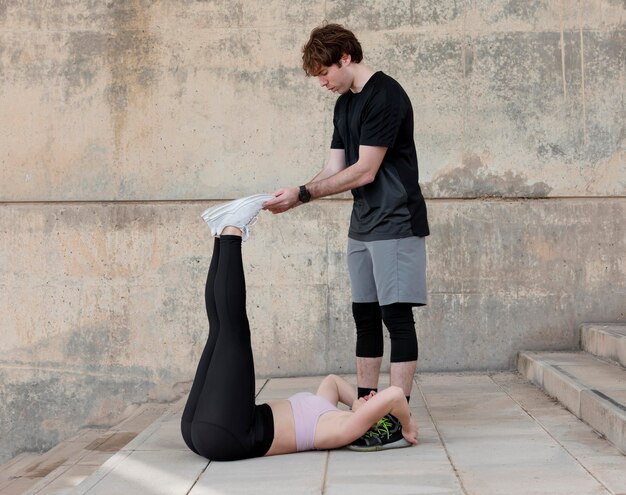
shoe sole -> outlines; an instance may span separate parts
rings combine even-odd
[[[255,202],[262,198],[268,200],[273,198],[273,196],[265,194],[259,194],[228,202],[223,204],[206,209],[200,216],[207,222],[211,219],[212,220],[218,218],[225,213],[229,211],[233,208],[238,208],[252,202]]]
[[[349,450],[360,452],[370,452],[388,450],[409,447],[413,445],[405,439],[403,438],[391,443],[368,446],[359,446],[349,445],[345,447]]]

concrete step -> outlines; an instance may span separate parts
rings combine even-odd
[[[32,453],[22,454],[0,467],[0,494],[5,495],[19,494],[56,495],[65,493],[77,485],[94,472],[120,449],[166,412],[171,405],[154,403],[132,406],[125,418],[112,428],[83,428],[74,437],[67,439],[45,453]]]
[[[108,435],[106,429],[92,428],[84,428],[71,438],[67,439],[44,453],[29,453],[20,455],[2,466],[2,471],[0,475],[0,494],[16,494],[31,493],[35,487],[39,487],[42,482],[46,484],[52,481],[75,464],[83,461],[83,457],[98,447],[101,442],[106,440]],[[85,475],[91,474],[87,468]]]
[[[625,454],[626,452],[626,370],[621,366],[606,362],[588,353],[581,351],[577,352],[521,352],[518,358],[518,369],[524,377],[544,389],[546,393],[556,398],[574,414],[603,435]]]
[[[34,469],[37,464],[40,454],[32,453],[23,453],[18,455],[0,467],[0,493],[4,495],[17,495],[22,493],[37,482],[30,477],[34,474]]]
[[[581,345],[582,349],[595,355],[615,362],[626,368],[626,324],[616,324],[583,324],[580,329],[581,333]]]
[[[346,450],[318,451],[231,462],[211,462],[190,452],[183,443],[179,427],[181,408],[162,416],[68,494],[73,495],[127,495],[286,494],[364,495],[382,493],[406,494],[491,495],[503,494],[518,495],[626,494],[626,457],[589,427],[518,374],[510,373],[464,373],[418,374],[409,405],[420,430],[420,443],[416,447],[373,453],[359,453]],[[258,402],[287,397],[296,391],[314,391],[323,377],[271,378],[258,395]],[[388,378],[382,378],[381,387],[387,386]],[[355,376],[348,376],[348,380],[354,384]]]

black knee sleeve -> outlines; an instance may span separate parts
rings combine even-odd
[[[391,347],[390,362],[399,362],[416,361],[418,356],[418,346],[412,309],[412,305],[404,303],[397,303],[381,307],[382,319],[389,332],[391,343]]]
[[[384,349],[380,306],[376,303],[352,303],[352,311],[356,326],[357,335],[356,348],[356,357],[368,357],[372,358],[381,357]]]

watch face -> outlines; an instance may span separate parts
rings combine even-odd
[[[308,202],[310,199],[310,194],[306,188],[307,187],[301,186],[300,189],[299,196],[299,200],[304,203]]]

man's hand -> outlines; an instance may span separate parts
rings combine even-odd
[[[300,204],[299,199],[299,187],[292,187],[290,188],[282,188],[272,193],[274,198],[265,202],[263,205],[263,209],[268,210],[275,214],[284,212]]]

